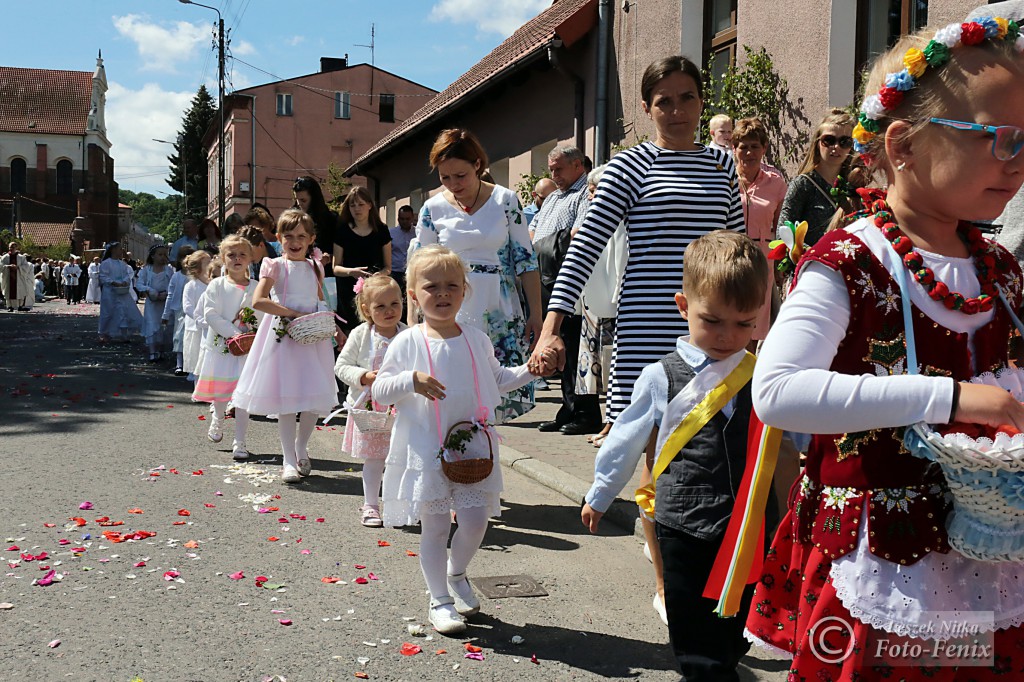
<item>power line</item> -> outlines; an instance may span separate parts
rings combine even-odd
[[[302,164],[290,154],[290,152],[283,147],[255,115],[253,118],[259,126],[267,135],[285,154],[290,159],[298,166],[302,168]]]

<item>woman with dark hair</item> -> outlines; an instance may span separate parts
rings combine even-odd
[[[853,207],[849,198],[850,191],[844,172],[848,170],[850,153],[853,147],[852,129],[855,122],[850,113],[845,110],[836,108],[824,117],[812,136],[809,148],[797,175],[790,183],[781,208],[778,226],[786,222],[799,223],[805,220],[808,224],[805,242],[808,247],[816,243],[825,233],[833,216],[839,208],[848,213]]]
[[[301,176],[294,183],[292,189],[296,207],[304,211],[313,219],[316,232],[315,246],[324,254],[326,266],[332,252],[337,228],[338,216],[328,208],[319,183],[316,179],[310,176]]]
[[[688,324],[681,317],[673,296],[681,289],[684,252],[689,244],[709,232],[722,229],[744,231],[743,211],[738,190],[738,179],[731,154],[695,142],[703,104],[702,79],[699,67],[684,56],[672,56],[654,62],[645,70],[641,84],[642,108],[655,126],[655,137],[618,154],[608,163],[577,234],[572,240],[554,286],[541,336],[530,362],[546,362],[545,350],[554,349],[559,369],[564,363],[565,346],[559,335],[563,317],[572,314],[595,265],[620,223],[624,221],[629,251],[619,290],[615,332],[606,405],[606,421],[614,422],[629,403],[642,369],[676,350],[677,338],[688,335]],[[666,622],[659,541],[653,520],[643,513],[641,517],[656,574],[655,608]],[[650,483],[652,461],[648,461],[640,483]],[[588,497],[587,503],[602,505]]]
[[[538,266],[518,197],[515,192],[482,179],[488,163],[486,153],[477,138],[467,129],[451,129],[440,132],[430,152],[429,163],[437,171],[444,190],[427,200],[421,210],[410,252],[422,246],[439,243],[457,253],[469,267],[469,289],[456,320],[486,332],[493,343],[496,357],[502,366],[513,367],[524,364],[540,330],[541,299]],[[496,424],[512,419],[529,411],[535,405],[533,382],[504,396],[494,416]],[[528,319],[524,314],[516,288],[517,278],[521,283],[531,312]],[[415,306],[410,300],[409,319],[413,323],[418,315]]]
[[[207,218],[202,221],[199,228],[199,249],[204,250],[215,256],[218,252],[219,244],[221,240],[221,233],[219,228],[214,220]]]
[[[391,265],[391,237],[389,229],[381,219],[369,191],[362,187],[354,187],[350,191],[342,205],[333,244],[334,274],[337,279],[338,305],[337,312],[345,321],[340,327],[347,333],[360,323],[355,304],[355,287],[358,280],[380,271],[390,275]]]

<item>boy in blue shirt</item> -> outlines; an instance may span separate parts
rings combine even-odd
[[[674,296],[681,315],[688,321],[690,336],[678,338],[676,351],[644,369],[634,387],[631,403],[618,417],[596,457],[594,482],[582,511],[582,522],[595,533],[602,516],[630,479],[652,434],[661,429],[657,452],[685,415],[688,419],[698,403],[729,376],[740,376],[740,388],[678,451],[656,481],[657,503],[653,509],[658,542],[662,555],[669,634],[675,657],[686,681],[738,680],[737,665],[750,646],[742,633],[754,586],[744,588],[738,617],[722,618],[714,612],[717,602],[703,596],[733,510],[747,461],[748,429],[753,408],[750,387],[751,358],[746,354],[769,279],[769,265],[758,247],[744,235],[722,230],[707,234],[687,246],[684,263],[683,290]],[[768,527],[777,517],[775,500],[768,499]],[[637,501],[653,491],[640,489]]]

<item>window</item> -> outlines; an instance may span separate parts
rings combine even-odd
[[[858,0],[857,11],[857,36],[856,59],[857,72],[861,73],[867,64],[894,44],[902,36],[912,33],[925,26],[928,20],[928,0]]]
[[[27,190],[27,165],[25,160],[20,158],[11,159],[11,194],[25,194]]]
[[[704,53],[708,69],[717,83],[720,83],[729,67],[736,62],[737,32],[737,0],[705,0],[705,26]]]
[[[395,94],[379,94],[379,121],[391,123],[395,122]]]
[[[293,116],[292,99],[292,95],[289,93],[277,93],[276,98],[277,108],[276,112],[278,116]]]
[[[66,159],[61,159],[56,166],[56,193],[60,196],[69,196],[73,194],[72,185],[72,162]]]
[[[350,92],[335,92],[335,102],[334,117],[337,119],[350,119],[351,115],[350,110]]]

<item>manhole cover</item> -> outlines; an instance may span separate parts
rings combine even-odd
[[[485,596],[490,599],[499,599],[513,597],[527,597],[548,596],[548,594],[535,579],[527,575],[511,575],[509,576],[481,577],[472,577],[472,584]]]

